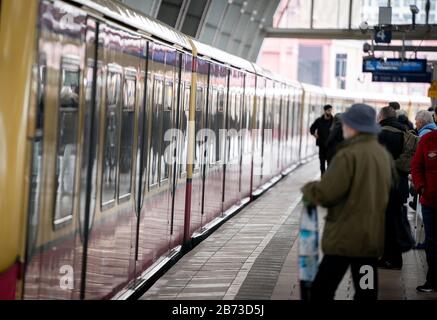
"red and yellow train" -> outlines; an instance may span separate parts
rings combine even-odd
[[[321,112],[323,104],[330,102],[339,111],[359,99],[378,106],[394,98],[330,91],[284,80],[247,61],[198,42],[150,18],[110,0],[0,0],[0,299],[100,299],[121,297],[140,285],[152,273],[217,222],[244,205],[292,169],[315,153],[315,143],[308,131],[310,124]],[[430,101],[420,98],[396,97],[404,106],[427,107]]]

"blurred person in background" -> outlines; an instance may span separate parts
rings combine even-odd
[[[320,117],[316,119],[314,123],[310,127],[310,132],[316,139],[316,144],[319,148],[319,152],[320,166],[321,174],[323,175],[326,169],[327,159],[326,142],[328,138],[330,131],[331,126],[332,128],[333,118],[332,113],[333,107],[329,104],[324,106],[324,114]]]

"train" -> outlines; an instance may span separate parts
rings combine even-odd
[[[323,113],[323,104],[332,104],[336,113],[356,102],[364,102],[379,108],[396,99],[412,116],[417,110],[430,107],[430,100],[424,97],[361,93],[326,89],[284,79],[250,62],[190,38],[160,22],[112,0],[0,0],[0,299],[117,299],[129,296],[156,272],[216,226],[262,193],[284,176],[316,154],[315,140],[309,133],[310,124]]]

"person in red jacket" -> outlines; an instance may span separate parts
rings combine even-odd
[[[437,130],[434,130],[421,138],[414,157],[411,164],[411,171],[414,187],[421,196],[423,222],[425,230],[425,249],[428,266],[428,270],[425,284],[417,287],[417,291],[422,292],[430,292],[437,291]]]

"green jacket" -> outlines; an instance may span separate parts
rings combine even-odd
[[[391,157],[384,147],[380,145],[375,135],[361,134],[343,142],[320,182],[310,182],[301,189],[304,196],[304,200],[314,205],[319,205],[328,208],[322,241],[322,247],[324,254],[352,257],[381,257],[384,248],[385,212],[388,202],[392,178],[392,161]]]

